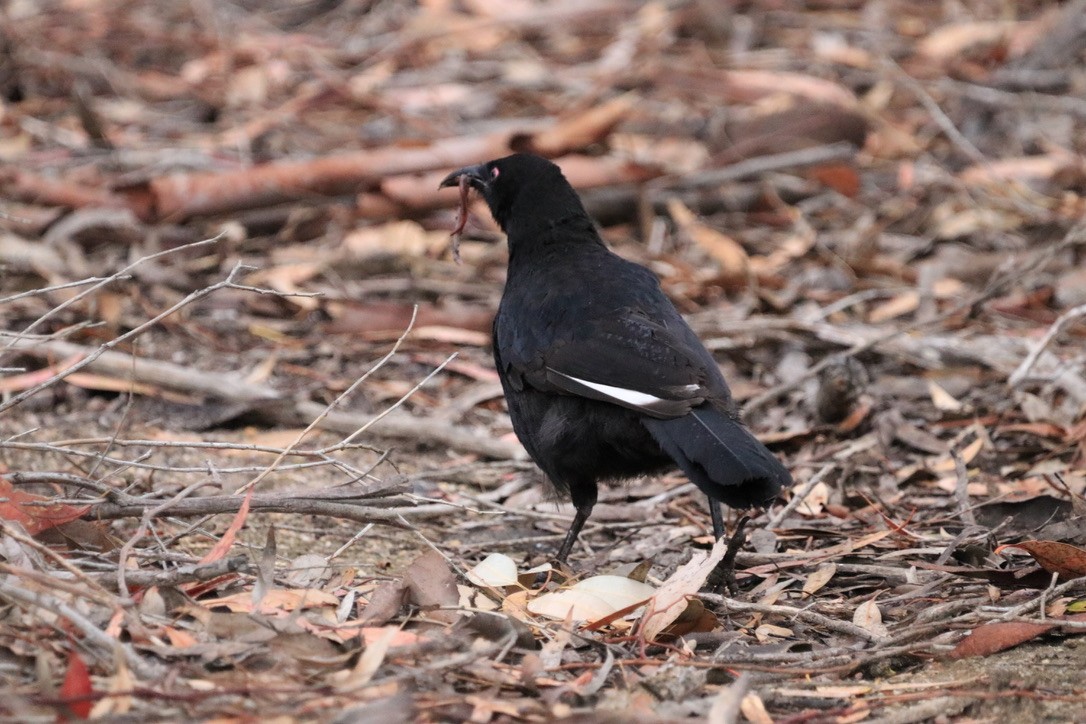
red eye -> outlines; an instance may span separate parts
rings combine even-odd
[[[500,174],[500,170],[496,167],[495,166],[492,170],[492,178],[497,178]]]

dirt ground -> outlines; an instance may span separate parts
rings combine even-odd
[[[0,715],[11,721],[450,721],[969,722],[1086,721],[1086,498],[1086,2],[693,1],[192,3],[26,0],[0,5]],[[751,511],[731,591],[710,585],[717,558],[705,502],[678,472],[606,488],[566,570],[547,567],[572,517],[514,438],[489,350],[489,326],[504,283],[506,246],[483,205],[472,201],[458,262],[450,251],[458,194],[436,187],[449,170],[516,151],[539,152],[560,164],[615,251],[650,267],[720,363],[749,425],[791,469],[797,485],[766,511]]]

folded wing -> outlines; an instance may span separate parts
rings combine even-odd
[[[638,411],[651,417],[666,419],[684,415],[707,399],[727,399],[729,394],[718,367],[683,321],[678,317],[669,324],[657,322],[630,310],[623,310],[614,316],[582,324],[567,338],[545,340],[543,344],[505,344],[501,356],[507,372],[521,377],[524,383],[541,390],[575,395],[607,402]]]

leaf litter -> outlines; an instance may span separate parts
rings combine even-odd
[[[201,18],[185,5],[164,14],[147,3],[66,6],[25,2],[0,45],[12,73],[2,73],[0,253],[0,662],[4,716],[27,719],[127,716],[149,721],[282,716],[305,720],[524,721],[611,712],[616,718],[857,721],[866,718],[1072,719],[1081,671],[1086,535],[1086,372],[1083,348],[1084,206],[1081,3],[971,4],[964,11],[904,4],[754,5],[725,16],[701,3],[602,3],[422,3],[418,7],[278,4]],[[547,564],[572,513],[549,499],[511,432],[485,345],[505,266],[499,231],[482,215],[467,228],[469,193],[438,194],[445,173],[517,150],[556,157],[616,249],[651,267],[723,365],[749,423],[795,470],[797,488],[752,521],[751,544],[738,552],[735,593],[703,593],[712,543],[704,504],[678,474],[605,490],[568,571]]]

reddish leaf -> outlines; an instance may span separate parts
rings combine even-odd
[[[49,498],[16,490],[8,480],[0,480],[0,499],[7,499],[0,503],[0,519],[18,522],[32,535],[36,535],[46,530],[79,518],[88,511],[89,506],[75,506],[51,503]]]
[[[847,197],[854,198],[860,193],[860,178],[856,170],[852,165],[845,163],[825,164],[808,169],[808,176]]]
[[[1086,621],[1086,614],[1077,614],[1069,616],[1049,619],[1049,623],[1015,622],[1002,622],[985,624],[975,629],[950,652],[949,658],[955,659],[978,656],[985,656],[1005,650],[1029,641],[1059,627],[1062,621]],[[1064,632],[1070,634],[1083,633],[1083,629],[1069,629]]]
[[[1019,622],[987,623],[975,629],[950,652],[949,658],[956,659],[979,656],[985,656],[1014,647],[1038,637],[1051,630],[1054,624],[1046,624]]]
[[[70,718],[88,719],[93,706],[93,688],[87,666],[75,649],[73,642],[69,655],[68,668],[63,682],[59,691],[59,697],[64,703],[65,709],[63,713],[58,714],[57,721],[64,721]]]
[[[1086,550],[1067,544],[1054,541],[1025,541],[1017,543],[1004,545],[997,548],[995,552],[999,553],[1008,548],[1017,548],[1027,551],[1047,572],[1058,574],[1061,579],[1068,580],[1086,576]]]
[[[205,564],[217,561],[225,557],[234,543],[237,534],[246,521],[254,488],[250,488],[229,527],[222,537],[210,551],[201,558],[200,563]]]
[[[35,371],[6,377],[0,381],[0,392],[18,392],[28,389],[54,377],[80,361],[84,355],[80,353],[63,361]]]

